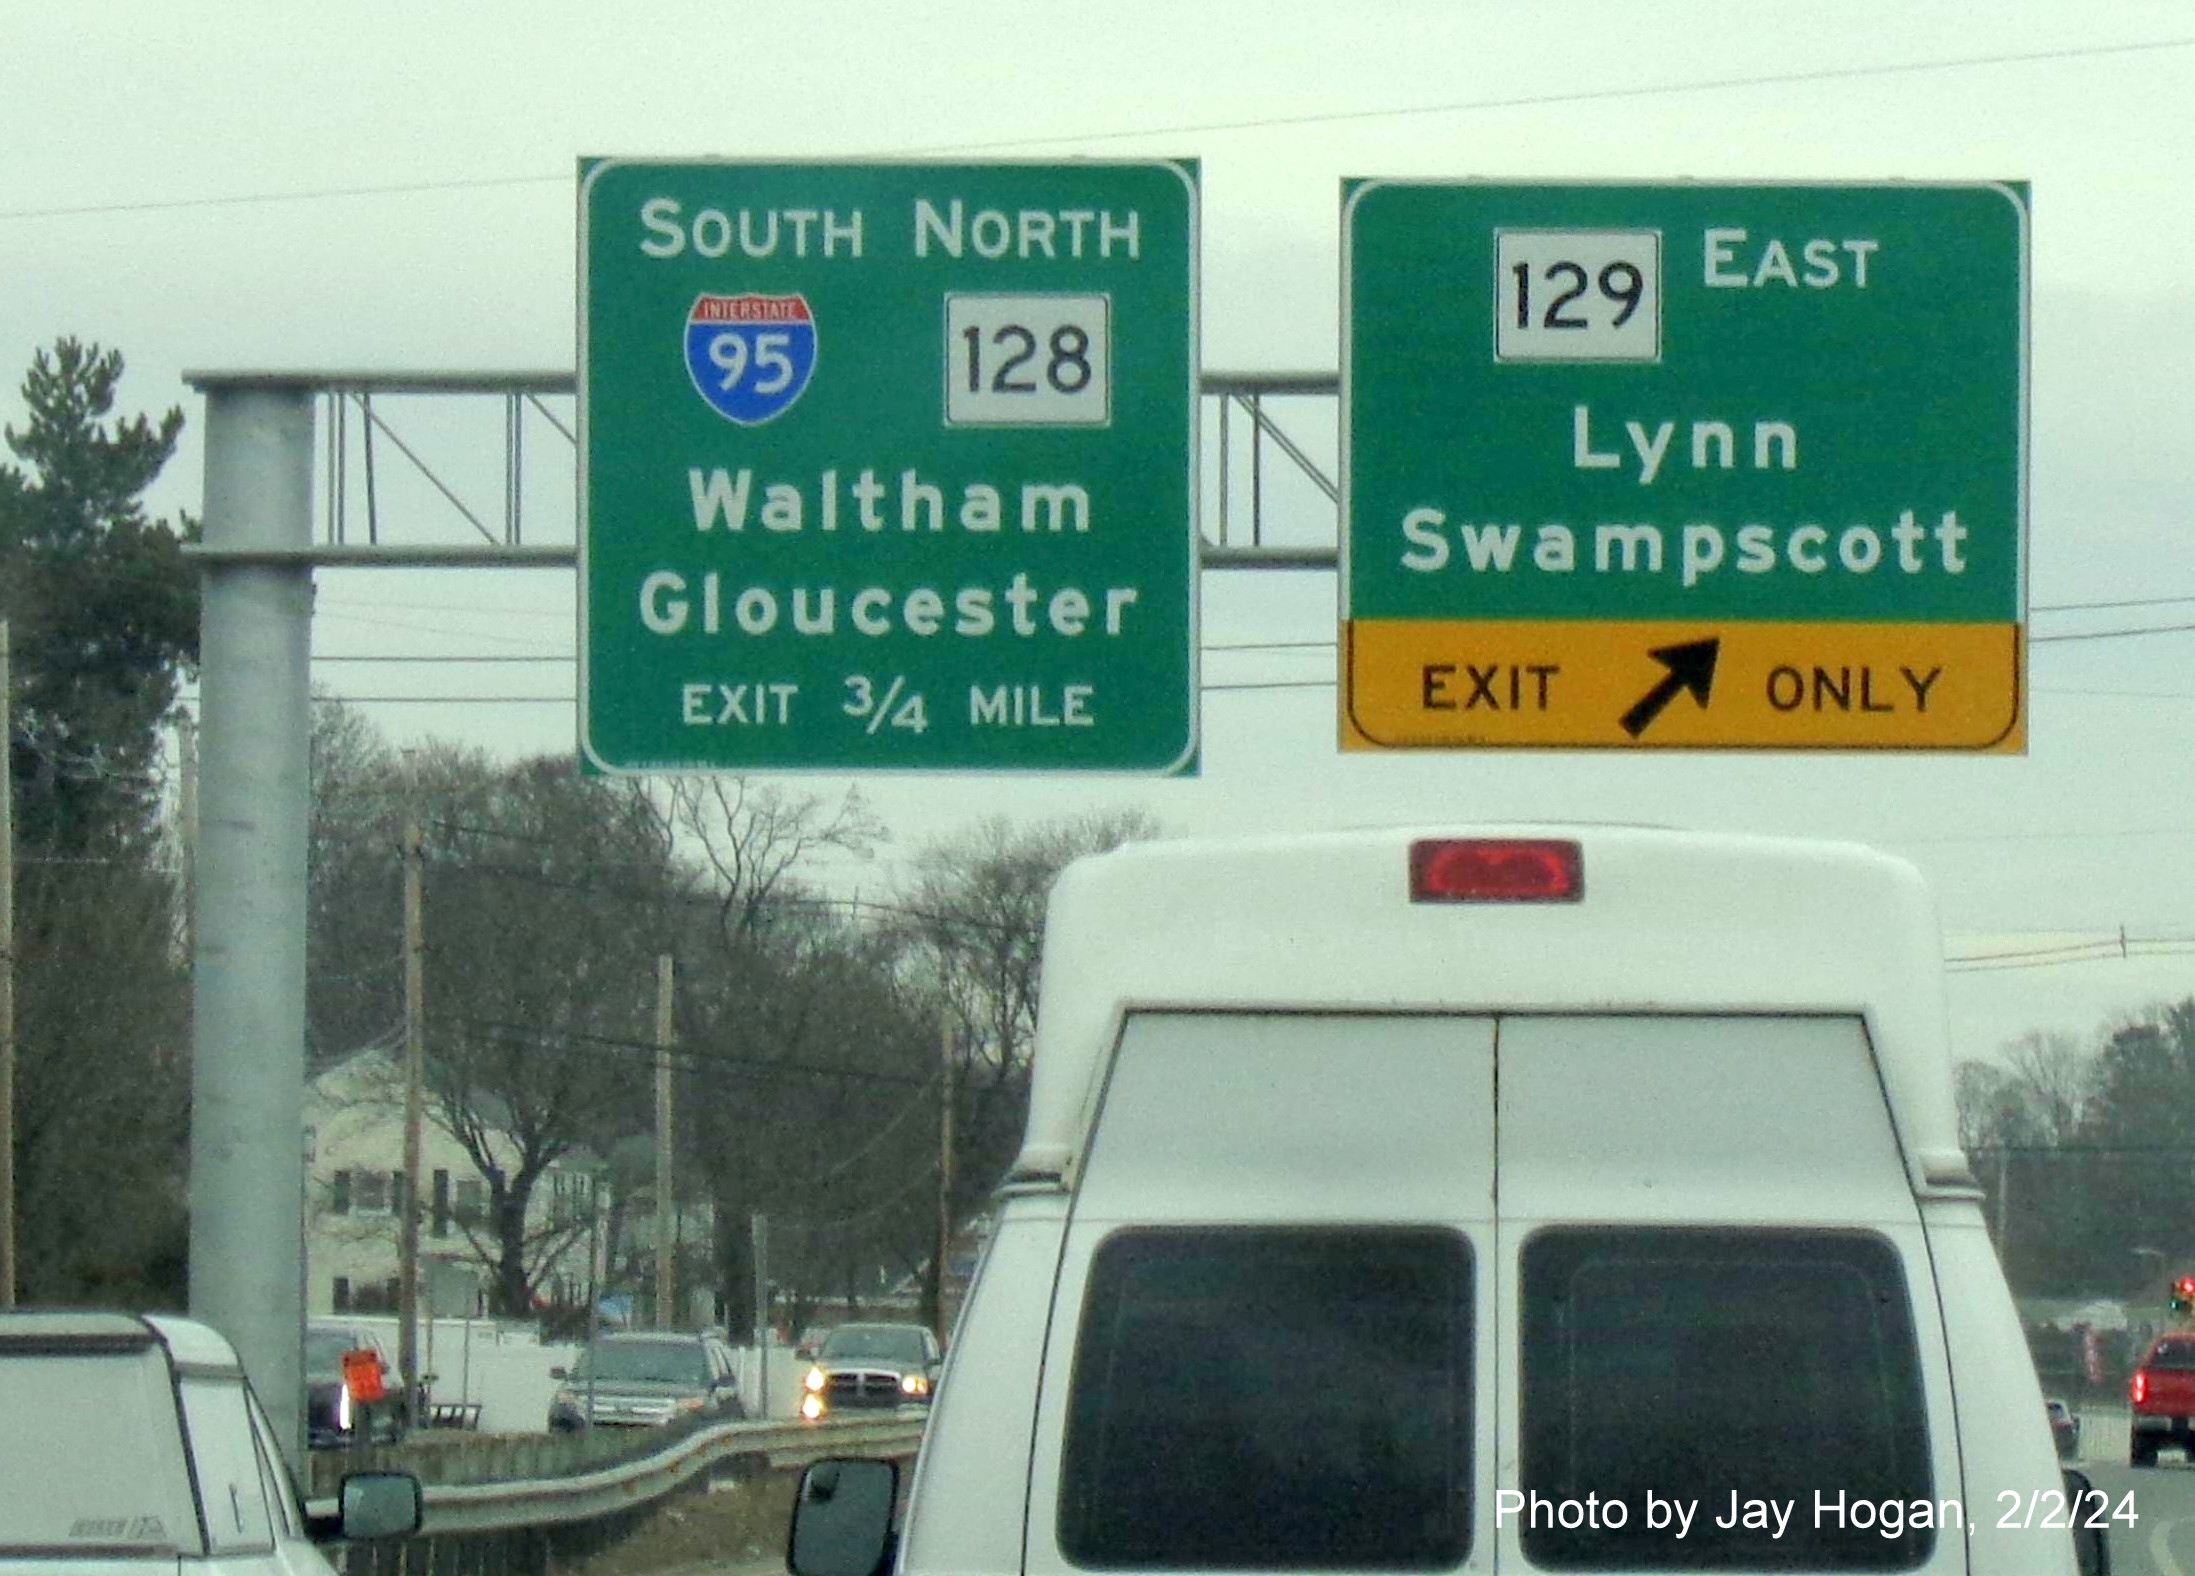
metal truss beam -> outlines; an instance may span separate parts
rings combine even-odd
[[[576,399],[574,374],[554,371],[410,372],[240,370],[187,372],[186,381],[206,395],[272,394],[311,399],[318,416],[322,453],[315,485],[323,527],[318,543],[288,545],[201,543],[186,550],[200,562],[306,567],[557,568],[576,564],[576,548],[567,542],[527,542],[526,428],[546,428],[550,442],[576,450],[576,423],[552,404]],[[1216,507],[1207,511],[1214,532],[1200,541],[1200,566],[1207,569],[1330,569],[1336,565],[1335,516],[1339,488],[1300,435],[1307,405],[1338,420],[1338,375],[1323,371],[1259,372],[1206,371],[1199,392],[1216,414],[1216,448],[1207,467],[1207,483],[1216,483]],[[500,478],[459,477],[429,461],[415,431],[408,439],[389,402],[446,397],[471,410],[492,399],[503,407]],[[424,480],[441,501],[426,529],[457,530],[456,541],[396,541],[385,533],[386,466],[378,447],[393,447],[407,472]],[[1294,543],[1273,541],[1274,487],[1292,480],[1312,509],[1318,540]],[[478,502],[483,484],[500,494],[489,507]],[[1236,431],[1236,413],[1247,419],[1247,433]]]

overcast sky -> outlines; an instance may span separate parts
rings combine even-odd
[[[2195,990],[2194,631],[2069,638],[2194,624],[2195,201],[2187,192],[2195,23],[2184,0],[1999,3],[1266,3],[660,5],[319,3],[0,4],[0,416],[19,420],[15,386],[35,349],[72,333],[122,350],[131,408],[183,407],[192,424],[156,504],[198,509],[203,408],[184,369],[565,370],[575,357],[574,161],[581,155],[1000,158],[1169,155],[1202,161],[1201,356],[1207,369],[1332,369],[1338,364],[1338,183],[1347,176],[1480,176],[1513,179],[2024,180],[2032,183],[2031,707],[2025,756],[1337,754],[1332,647],[1207,655],[1201,776],[1166,782],[970,777],[864,779],[862,789],[907,849],[989,812],[1027,818],[1135,802],[1184,832],[1518,816],[1620,820],[1857,838],[1915,858],[1935,882],[1955,959],[2125,936],[2127,958],[1964,970],[1952,978],[1956,1049],[1977,1055],[2030,1028],[2087,1035],[2113,1014]],[[569,662],[452,665],[344,663],[342,656],[566,656],[574,645],[570,573],[325,572],[315,629],[316,681],[348,696],[570,696]],[[1205,643],[1332,641],[1331,574],[1205,576]],[[509,754],[572,749],[569,702],[369,705],[393,737],[460,736]],[[476,421],[419,412],[415,440],[490,517],[500,512],[500,412]],[[529,429],[528,539],[570,539],[569,450],[545,423]],[[472,531],[383,451],[387,529],[414,541],[464,541]],[[1331,539],[1331,513],[1313,493],[1276,484],[1277,528],[1299,540]],[[1304,405],[1285,417],[1322,463],[1334,455],[1333,406]]]

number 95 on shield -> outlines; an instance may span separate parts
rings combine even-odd
[[[1504,228],[1495,231],[1494,346],[1496,362],[1659,362],[1661,322],[1660,235],[1658,231],[1602,231]]]
[[[1110,299],[1105,294],[996,294],[955,292],[945,296],[944,351],[944,407],[947,426],[1106,426],[1110,418]]]

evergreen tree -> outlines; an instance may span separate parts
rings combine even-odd
[[[0,462],[0,617],[10,623],[12,708],[7,740],[15,787],[17,1108],[16,1174],[22,1295],[27,1302],[179,1306],[184,1293],[189,1025],[187,967],[176,946],[177,893],[158,840],[160,729],[198,644],[195,578],[179,551],[188,533],[148,518],[141,497],[174,451],[182,416],[114,418],[121,356],[65,338],[35,357],[21,390],[28,421],[0,432],[17,463]]]
[[[0,614],[11,626],[17,689],[10,743],[17,786],[17,834],[23,848],[61,857],[138,844],[153,830],[159,804],[153,768],[181,674],[198,656],[197,578],[180,551],[196,527],[186,520],[180,529],[148,517],[141,498],[173,454],[184,418],[177,408],[157,419],[113,416],[124,361],[119,353],[65,338],[36,355],[20,390],[28,421],[0,435],[19,463],[0,463]]]

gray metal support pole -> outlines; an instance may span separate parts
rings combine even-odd
[[[190,1187],[190,1310],[232,1340],[296,1467],[305,1461],[302,1375],[304,1172],[302,1118],[306,964],[306,857],[308,817],[310,566],[209,561],[202,567],[200,840],[198,849]],[[235,387],[206,383],[205,535],[209,548],[309,548],[311,539],[314,414],[311,384]]]

